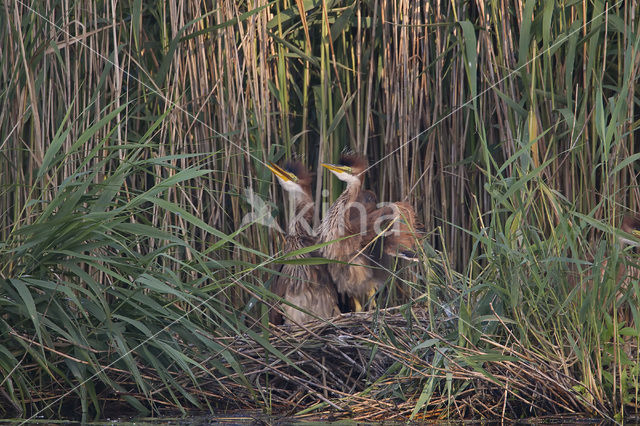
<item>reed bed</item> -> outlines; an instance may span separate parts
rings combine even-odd
[[[145,412],[255,406],[271,413],[326,414],[357,419],[503,417],[579,412],[619,419],[637,411],[639,388],[638,284],[617,280],[617,271],[637,269],[635,256],[615,243],[621,214],[639,210],[637,85],[640,60],[639,10],[633,1],[486,1],[414,2],[408,0],[330,1],[186,1],[34,2],[4,0],[0,18],[0,415],[102,416],[108,406]],[[398,306],[397,311],[345,316],[298,331],[269,328],[266,313],[274,299],[268,288],[280,264],[291,260],[281,250],[283,236],[270,224],[287,222],[282,193],[263,163],[299,156],[314,170],[347,147],[367,154],[371,164],[366,183],[381,200],[409,200],[428,231],[418,265],[399,264],[378,299],[381,308]],[[339,182],[319,172],[314,187],[320,217],[341,190]]]
[[[248,335],[211,339],[241,365],[240,371],[231,363],[221,363],[206,358],[201,361],[203,367],[191,380],[178,371],[170,372],[170,377],[189,394],[191,402],[207,402],[213,410],[267,410],[272,413],[330,419],[342,418],[365,421],[453,418],[490,418],[517,419],[526,410],[530,416],[557,414],[589,415],[607,417],[607,410],[586,392],[575,392],[579,382],[563,373],[560,361],[546,359],[515,341],[507,348],[489,335],[482,339],[489,349],[472,348],[454,345],[431,329],[425,311],[392,309],[369,313],[344,314],[327,324],[311,324],[303,328],[285,328],[273,331],[265,350],[265,343]],[[151,397],[139,391],[114,391],[105,389],[97,396],[103,406],[122,406],[128,397],[147,401],[166,413],[182,408],[165,387],[166,380],[151,366],[139,363],[137,372],[154,391]],[[122,389],[136,389],[136,380],[133,371],[111,367],[106,358],[98,364],[105,376]],[[38,388],[31,402],[56,399],[61,388]],[[182,343],[178,348],[184,353],[194,353],[194,348]],[[59,352],[55,347],[44,347],[44,351]],[[14,335],[30,343],[35,343],[24,336]],[[419,383],[429,383],[423,389]],[[68,397],[72,404],[76,398]]]
[[[607,416],[605,408],[591,402],[588,394],[575,392],[574,387],[579,384],[574,378],[564,375],[559,361],[546,359],[516,342],[507,347],[493,340],[493,336],[483,337],[484,343],[488,343],[488,350],[454,345],[430,328],[429,319],[423,309],[398,313],[398,308],[374,313],[345,314],[328,324],[314,324],[304,329],[277,330],[271,338],[274,349],[289,355],[286,363],[279,360],[265,361],[263,348],[254,341],[239,342],[236,338],[227,345],[243,364],[245,377],[252,382],[257,390],[270,389],[272,408],[290,414],[306,409],[327,417],[372,421],[440,418],[445,414],[453,418],[494,418],[515,419],[522,415],[523,410],[534,416],[542,414],[573,414],[589,412],[593,415]],[[234,375],[219,379],[219,393],[229,392],[223,399],[239,404],[252,400],[245,387],[234,385]],[[468,383],[468,388],[456,386],[452,383]],[[429,383],[423,388],[415,385],[422,381]]]

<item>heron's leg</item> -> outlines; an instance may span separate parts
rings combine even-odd
[[[353,297],[354,307],[354,312],[362,312],[363,310],[363,308],[360,302],[357,297]]]
[[[375,288],[371,288],[369,292],[367,294],[367,298],[369,301],[370,305],[370,309],[375,309],[376,307],[376,301],[374,295],[375,297],[376,290]]]

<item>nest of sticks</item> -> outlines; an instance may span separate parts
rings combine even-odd
[[[269,408],[272,413],[282,415],[305,412],[310,416],[330,419],[345,418],[370,421],[390,420],[453,418],[521,418],[525,416],[560,415],[607,415],[606,409],[573,378],[568,373],[567,359],[562,362],[545,359],[517,344],[506,347],[495,342],[488,336],[480,338],[484,347],[493,348],[488,353],[469,344],[462,346],[452,344],[434,331],[426,311],[415,309],[408,314],[397,309],[344,314],[328,323],[311,323],[303,327],[283,327],[273,330],[265,350],[265,342],[248,335],[219,340],[239,364],[234,374],[217,375],[217,381],[207,386],[208,393],[227,403],[226,408]],[[421,407],[414,413],[417,404]]]
[[[393,308],[370,312],[344,314],[327,322],[308,323],[303,328],[286,326],[270,330],[270,336],[265,337],[257,331],[234,337],[211,337],[222,349],[216,353],[199,353],[196,357],[204,368],[189,378],[177,371],[171,373],[175,381],[188,396],[183,400],[184,404],[177,406],[167,385],[152,366],[138,365],[139,372],[153,391],[151,396],[138,390],[129,372],[105,365],[103,372],[124,391],[113,394],[106,389],[99,394],[106,411],[123,409],[132,398],[149,403],[159,410],[172,412],[196,405],[213,407],[217,410],[259,410],[280,416],[296,415],[324,419],[346,418],[359,421],[490,418],[514,419],[533,416],[584,415],[607,417],[607,408],[571,376],[572,360],[549,360],[519,344],[515,336],[510,336],[508,347],[489,336],[481,336],[476,346],[467,341],[461,346],[442,336],[455,335],[456,317],[431,319],[423,308],[408,309]],[[32,403],[57,398],[61,389],[40,389]],[[0,406],[7,397],[0,393]],[[188,346],[183,349],[195,355]]]

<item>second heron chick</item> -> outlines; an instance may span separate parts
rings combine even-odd
[[[374,192],[362,189],[364,173],[368,167],[368,162],[364,156],[353,154],[343,154],[338,164],[324,164],[322,165],[347,184],[345,190],[331,206],[323,219],[319,229],[319,241],[328,244],[320,249],[323,257],[340,261],[340,263],[327,264],[327,268],[336,287],[338,293],[353,297],[355,301],[355,311],[362,310],[364,305],[386,281],[389,272],[379,269],[385,267],[381,257],[390,255],[415,260],[415,213],[409,204],[401,202],[388,203],[379,208]],[[373,253],[372,246],[375,239],[383,251],[377,255]]]
[[[270,321],[275,324],[304,323],[312,320],[317,317],[326,319],[340,314],[337,302],[337,295],[335,287],[326,269],[326,265],[284,264],[276,281],[271,290],[275,294],[289,303],[280,303],[279,309],[270,309]],[[283,168],[273,164],[267,166],[277,177],[281,185],[291,198],[294,209],[289,222],[284,248],[287,253],[302,249],[316,244],[316,240],[311,227],[315,206],[311,193],[311,175],[301,162],[297,161],[288,162]],[[309,252],[295,256],[299,258],[310,258]]]
[[[328,244],[320,249],[322,256],[342,262],[329,264],[327,268],[338,292],[354,298],[356,311],[361,311],[365,303],[384,282],[383,278],[376,274],[372,260],[365,255],[362,251],[367,244],[367,223],[370,213],[371,200],[367,201],[367,192],[363,192],[362,185],[368,164],[366,157],[351,153],[342,155],[338,164],[321,164],[346,184],[346,188],[331,206],[325,215],[319,227],[319,242]],[[357,201],[363,199],[364,203]]]

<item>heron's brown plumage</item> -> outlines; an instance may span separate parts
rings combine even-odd
[[[351,173],[359,177],[361,182],[363,181],[364,177],[364,172],[368,167],[368,161],[366,157],[357,153],[349,152],[341,155],[339,162],[340,166],[346,166],[351,168]]]
[[[384,253],[393,256],[397,255],[409,259],[416,259],[416,243],[422,236],[421,226],[417,222],[415,212],[411,205],[405,202],[397,202],[393,203],[397,210],[397,219],[391,227],[391,231],[384,241]]]
[[[377,199],[373,192],[361,189],[368,163],[365,157],[352,154],[344,154],[338,165],[326,167],[347,183],[345,190],[331,206],[319,228],[319,236],[321,243],[341,239],[321,248],[323,257],[338,260],[345,263],[329,264],[327,268],[339,293],[355,297],[361,304],[386,282],[387,275],[376,268],[385,265],[384,256],[400,254],[404,257],[413,258],[415,214],[410,205],[406,203],[393,203],[377,208]],[[388,236],[379,236],[378,232],[383,231],[382,224],[391,220],[395,221]],[[384,252],[376,257],[371,243],[375,237],[378,247],[384,247]],[[343,175],[345,169],[349,175],[358,177],[357,179]]]
[[[377,289],[382,283],[375,275],[370,261],[362,254],[357,254],[364,246],[363,236],[367,232],[359,227],[359,220],[354,220],[364,214],[366,219],[366,207],[360,210],[353,210],[360,208],[356,203],[362,192],[361,188],[364,177],[363,173],[368,163],[365,157],[350,153],[342,155],[339,163],[339,167],[350,167],[350,174],[359,177],[348,182],[345,189],[328,210],[319,227],[319,241],[323,243],[341,239],[325,246],[320,249],[322,256],[331,259],[338,260],[345,263],[336,263],[328,264],[327,268],[338,292],[361,299],[365,299],[372,289]],[[350,238],[340,239],[348,235]]]
[[[633,215],[629,214],[624,216],[621,224],[621,228],[624,232],[638,236],[638,232],[640,231],[640,215]],[[628,244],[637,245],[636,241],[625,239],[622,241]]]
[[[310,313],[308,314],[287,304],[281,303],[278,309],[271,309],[269,314],[271,322],[275,324],[288,323],[296,323],[300,324],[313,320],[316,316],[322,318],[330,318],[340,313],[337,303],[337,295],[334,285],[330,280],[325,265],[298,265],[286,264],[281,268],[280,275],[276,280],[271,290],[275,294],[290,303]],[[316,244],[316,237],[310,232],[314,209],[314,204],[311,194],[311,175],[302,163],[296,161],[285,164],[284,170],[296,176],[300,190],[288,191],[293,200],[295,214],[289,224],[284,248],[285,252],[291,252]],[[295,258],[308,258],[311,254],[301,254]]]
[[[311,196],[311,185],[313,176],[304,165],[304,164],[299,161],[291,161],[287,162],[283,168],[284,170],[293,174],[298,178],[297,182],[303,189],[305,193]]]
[[[368,244],[375,239],[376,249],[367,251],[377,260],[382,260],[383,255],[394,256],[399,255],[405,258],[415,258],[416,243],[422,236],[421,225],[417,222],[415,212],[411,205],[406,202],[400,202],[388,203],[380,207],[377,206],[377,197],[371,190],[362,190],[355,203],[361,203],[365,208],[350,208],[349,217],[353,229],[366,232],[363,243]],[[366,215],[361,214],[364,210]]]

